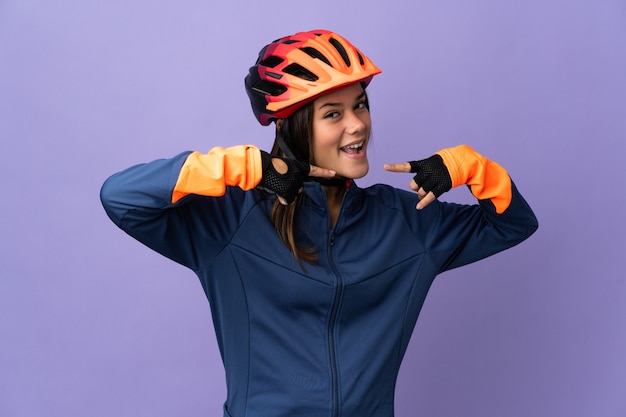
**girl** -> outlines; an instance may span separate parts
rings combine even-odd
[[[464,145],[445,149],[426,159],[384,166],[389,171],[414,173],[410,192],[379,184],[362,190],[354,181],[369,172],[367,154],[371,125],[366,87],[380,70],[362,52],[336,33],[318,29],[282,38],[264,47],[244,82],[255,115],[262,125],[276,124],[276,140],[270,155],[252,145],[213,149],[207,153],[185,152],[174,157],[134,166],[107,179],[100,196],[108,215],[120,228],[152,249],[192,269],[199,278],[210,303],[215,330],[226,373],[228,393],[223,416],[238,417],[393,416],[394,387],[401,361],[429,287],[437,274],[484,258],[520,243],[537,229],[537,220],[503,168]],[[465,183],[478,201],[475,205],[448,204],[435,199],[444,192]]]

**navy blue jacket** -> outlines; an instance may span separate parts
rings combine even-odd
[[[324,192],[318,183],[306,183],[297,219],[297,235],[304,246],[316,247],[320,258],[315,265],[305,264],[302,270],[278,236],[268,217],[274,200],[256,192],[229,186],[221,197],[189,195],[174,204],[170,200],[187,152],[174,158],[132,167],[109,178],[102,188],[102,201],[110,218],[127,233],[162,254],[192,269],[198,275],[210,303],[215,330],[226,373],[228,393],[223,415],[233,417],[393,417],[395,383],[400,365],[423,302],[436,275],[446,270],[468,264],[518,244],[534,232],[538,224],[531,210],[513,184],[511,203],[503,213],[497,215],[490,200],[482,200],[473,206],[435,201],[421,211],[416,210],[417,194],[381,184],[362,189],[353,183],[346,192],[337,224],[332,229]]]

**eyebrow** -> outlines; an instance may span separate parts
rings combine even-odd
[[[343,103],[339,103],[329,102],[330,103],[325,103],[321,105],[318,109],[323,109],[321,108],[328,107],[341,106],[342,104]],[[364,90],[363,92],[356,97],[354,101],[355,102],[359,101],[360,100],[364,97],[365,97],[366,93]]]

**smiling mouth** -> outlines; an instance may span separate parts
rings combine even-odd
[[[340,148],[340,150],[349,154],[358,154],[362,151],[364,143],[364,141],[361,141],[361,142],[353,144]]]

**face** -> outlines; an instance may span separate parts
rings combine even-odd
[[[371,127],[370,113],[366,105],[366,97],[365,92],[359,83],[354,83],[318,98],[313,102],[312,147],[314,165],[336,171],[338,176],[354,179],[363,177],[367,174],[369,167],[366,151],[368,143]]]

